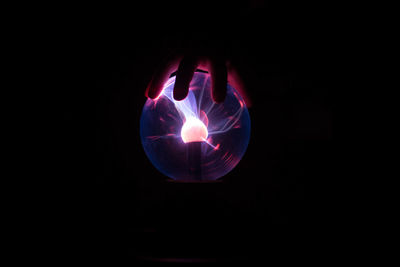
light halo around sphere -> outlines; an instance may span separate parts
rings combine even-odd
[[[188,97],[181,101],[174,101],[173,96],[173,89],[176,77],[171,77],[165,85],[163,90],[157,99],[147,99],[142,111],[140,122],[140,133],[142,145],[147,156],[155,167],[163,174],[176,181],[214,181],[222,177],[234,169],[244,155],[248,145],[250,136],[250,117],[244,99],[231,85],[227,84],[227,94],[223,103],[217,104],[212,100],[210,74],[196,71],[190,84]],[[193,153],[199,154],[195,157],[196,163],[191,159]],[[193,143],[198,143],[196,151],[193,152]]]

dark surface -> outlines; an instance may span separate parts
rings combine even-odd
[[[334,193],[337,156],[333,149],[333,100],[331,94],[340,73],[335,27],[329,7],[316,3],[284,3],[278,4],[256,1],[224,9],[198,8],[183,14],[172,6],[164,6],[154,15],[152,6],[126,8],[92,7],[80,10],[58,30],[64,32],[60,57],[65,63],[65,80],[61,81],[64,116],[61,180],[67,196],[60,209],[66,246],[70,255],[84,255],[97,262],[109,261],[115,264],[155,261],[161,264],[174,262],[238,260],[274,257],[282,244],[296,244],[294,251],[307,250],[305,243],[311,241],[320,255],[326,248],[319,245],[322,240],[326,241],[335,229],[334,205],[342,200]],[[138,127],[141,110],[145,102],[144,91],[158,62],[173,48],[199,36],[215,38],[226,42],[240,67],[252,104],[249,109],[252,126],[250,142],[247,152],[238,166],[219,183],[203,184],[187,184],[171,183],[151,165],[141,146]],[[152,25],[155,17],[163,22]],[[216,19],[221,12],[222,20]]]

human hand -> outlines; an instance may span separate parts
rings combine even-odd
[[[212,47],[207,45],[202,47],[196,46],[187,48],[182,51],[173,53],[166,58],[164,60],[155,72],[146,90],[145,96],[155,100],[160,94],[163,89],[164,85],[173,73],[176,72],[176,77],[173,94],[174,99],[178,101],[185,99],[188,94],[189,86],[195,71],[199,69],[210,73],[212,95],[213,99],[216,103],[220,103],[224,101],[226,94],[227,83],[231,84],[234,88],[242,92],[244,91],[244,85],[236,69],[231,62],[227,59],[225,51],[220,46]]]

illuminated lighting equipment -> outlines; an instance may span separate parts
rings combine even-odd
[[[140,122],[140,132],[142,144],[146,154],[154,166],[163,174],[176,181],[215,181],[228,173],[239,163],[247,148],[250,136],[250,118],[244,100],[234,88],[228,84],[226,97],[223,103],[217,104],[212,100],[211,91],[211,81],[208,73],[196,72],[190,84],[188,96],[182,101],[173,100],[173,90],[175,77],[171,77],[165,85],[158,99],[148,99],[143,109]]]

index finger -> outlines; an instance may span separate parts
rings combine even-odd
[[[181,56],[177,54],[173,54],[169,56],[158,66],[145,92],[145,96],[151,98],[151,99],[155,99],[159,96],[162,91],[165,84],[169,78],[172,73],[177,69]]]

